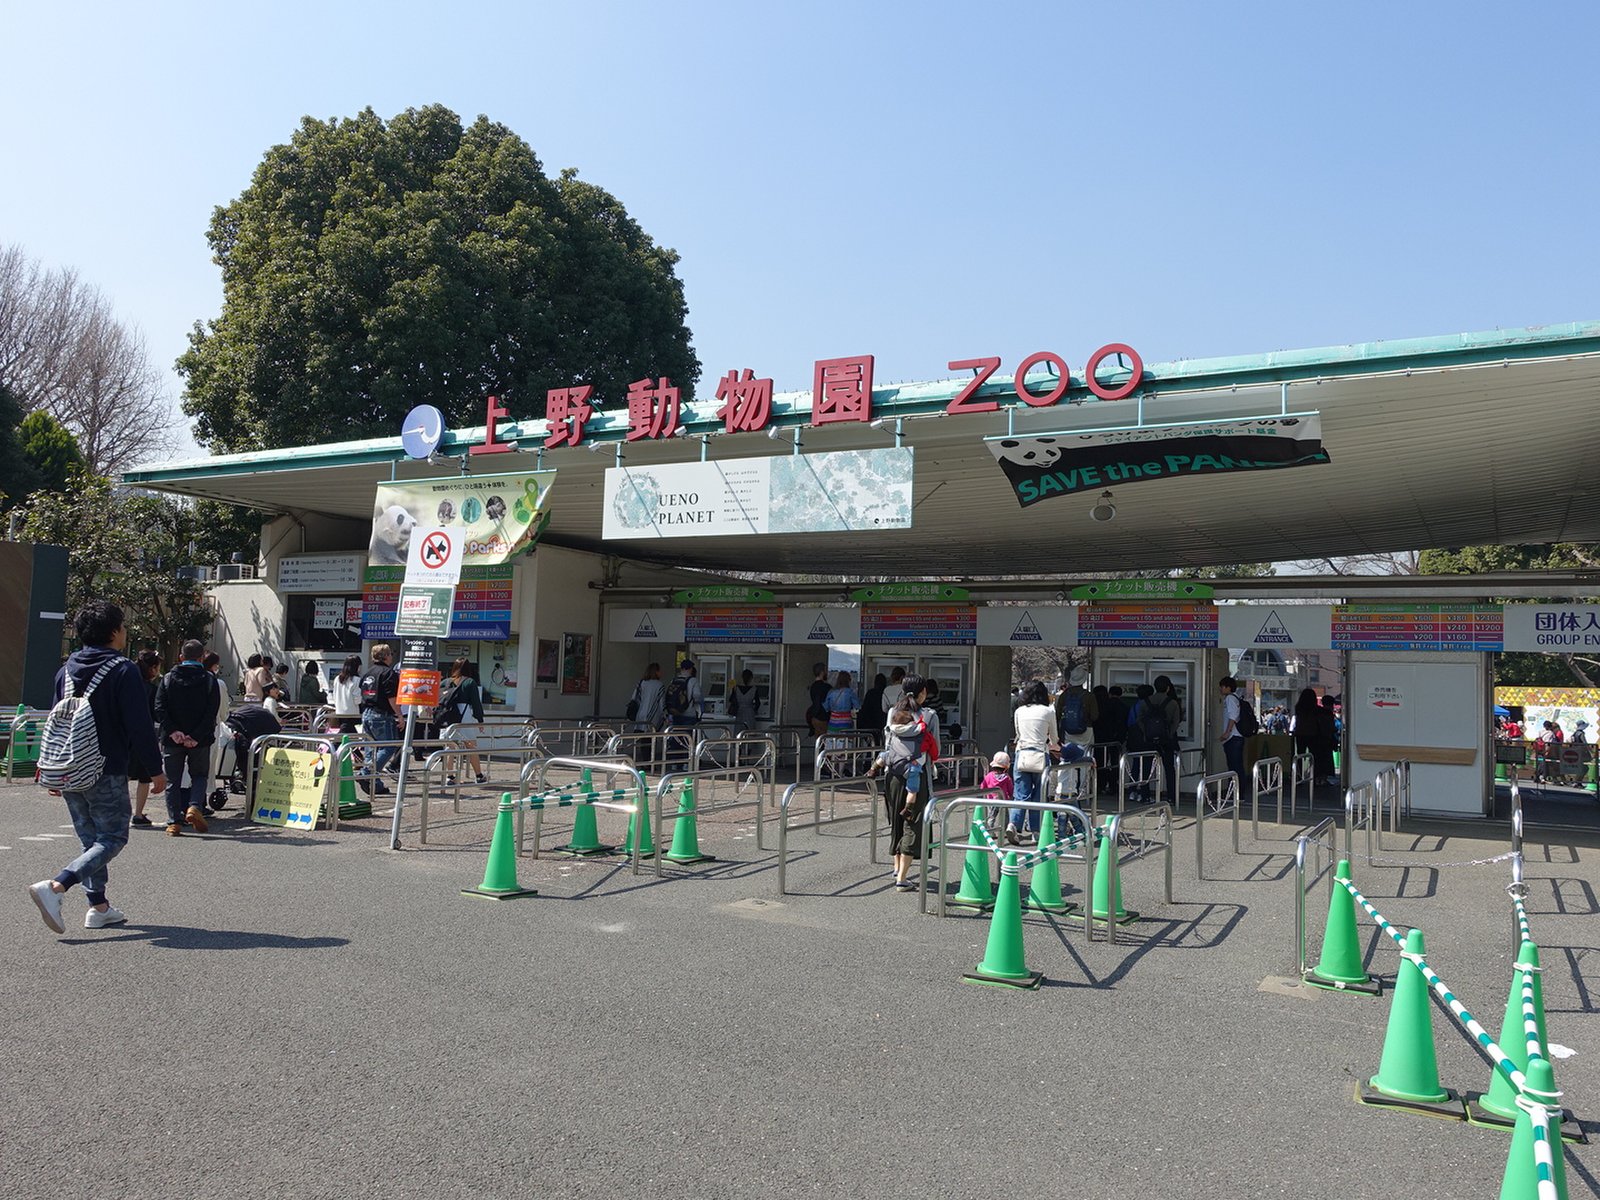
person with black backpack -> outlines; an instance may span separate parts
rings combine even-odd
[[[128,638],[121,607],[107,601],[91,601],[76,615],[76,630],[83,647],[73,653],[55,677],[56,704],[47,718],[41,741],[38,777],[42,784],[65,800],[83,852],[56,876],[30,885],[27,890],[48,929],[63,934],[62,897],[73,885],[82,882],[90,908],[83,925],[90,930],[124,923],[128,918],[107,901],[108,864],[127,844],[131,814],[129,770],[150,776],[152,794],[164,793],[167,784],[141,672],[123,653]]]
[[[1181,769],[1179,759],[1180,748],[1179,735],[1183,717],[1182,703],[1177,698],[1172,679],[1163,673],[1154,679],[1152,694],[1142,707],[1140,718],[1141,735],[1147,744],[1147,748],[1160,751],[1167,785],[1167,801],[1176,809]]]
[[[697,678],[697,668],[691,660],[685,659],[680,664],[679,672],[666,686],[664,694],[665,725],[684,725],[698,723],[701,716],[702,698]]]
[[[391,666],[392,656],[389,644],[380,644],[374,647],[370,664],[360,679],[360,700],[361,722],[364,732],[376,742],[395,742],[398,738],[396,699],[399,681],[398,673]],[[379,777],[390,761],[399,755],[399,746],[390,744],[379,747],[374,756],[371,785],[373,795],[386,794],[388,790]]]

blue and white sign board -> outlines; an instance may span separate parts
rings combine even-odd
[[[1577,604],[1505,605],[1503,612],[1504,650],[1552,653],[1584,652],[1592,653],[1600,649],[1600,606]]]
[[[861,640],[861,610],[856,607],[830,607],[820,608],[786,607],[783,614],[783,643],[790,644],[824,646],[831,644],[859,644]]]
[[[610,608],[607,619],[607,640],[613,642],[656,643],[681,644],[685,642],[685,608],[662,609]]]
[[[409,457],[420,460],[427,459],[441,443],[444,430],[444,419],[440,409],[431,405],[418,405],[409,412],[402,425],[402,445]]]
[[[1281,604],[1217,605],[1217,642],[1219,646],[1236,649],[1330,649],[1332,645],[1332,606],[1325,604],[1299,605]]]
[[[1077,608],[1069,605],[1032,605],[1028,606],[998,606],[980,607],[977,611],[977,645],[1046,646],[1058,647],[1075,645],[1077,636]]]

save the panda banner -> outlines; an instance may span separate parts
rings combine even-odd
[[[1312,413],[1256,419],[1151,425],[1080,433],[1064,432],[1035,436],[993,437],[984,439],[1012,486],[1020,505],[1026,507],[1054,496],[1106,489],[1148,479],[1291,467],[1331,461],[1321,442],[1320,414]]]
[[[377,486],[368,559],[369,566],[405,566],[414,530],[425,527],[436,527],[460,542],[465,567],[500,565],[533,548],[549,521],[549,497],[555,474],[554,470],[486,475],[466,475],[390,482]]]

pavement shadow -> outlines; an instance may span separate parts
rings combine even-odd
[[[1535,908],[1530,904],[1526,906],[1529,915],[1600,915],[1600,901],[1592,885],[1587,881],[1579,878],[1561,877],[1549,877],[1553,908]],[[1539,881],[1529,880],[1530,885]]]
[[[1126,948],[1126,954],[1108,974],[1098,976],[1081,952],[1083,933],[1081,919],[1075,922],[1046,913],[1046,918],[1067,953],[1083,974],[1082,980],[1047,977],[1042,986],[1104,990],[1115,987],[1143,957],[1156,949],[1206,949],[1218,945],[1236,930],[1249,908],[1243,905],[1210,903],[1194,905],[1179,902],[1171,907],[1199,908],[1198,912],[1191,918],[1145,918],[1117,927],[1117,944],[1103,943],[1113,950]],[[1097,937],[1104,938],[1104,923],[1097,923]]]
[[[1546,962],[1556,953],[1563,955],[1572,979],[1577,997],[1577,1005],[1558,1008],[1551,1005],[1546,995],[1546,1012],[1592,1014],[1600,1011],[1600,964],[1600,949],[1581,946],[1561,946],[1557,947],[1540,947]],[[1592,981],[1585,976],[1586,968],[1594,974]],[[1552,970],[1552,963],[1544,967],[1546,971]]]
[[[238,950],[271,949],[300,950],[340,947],[349,944],[349,939],[341,937],[303,937],[254,931],[209,929],[197,927],[139,924],[130,923],[121,927],[123,932],[89,938],[62,938],[62,944],[87,945],[144,940],[164,948],[186,950]]]

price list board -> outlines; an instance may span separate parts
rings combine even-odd
[[[1078,608],[1078,644],[1087,647],[1215,647],[1218,643],[1218,619],[1216,607],[1210,603],[1131,601],[1120,603],[1085,603]]]
[[[1332,614],[1332,646],[1340,650],[1414,651],[1466,651],[1499,652],[1504,646],[1503,610],[1497,605],[1471,604],[1399,604],[1365,603],[1334,606]]]
[[[859,637],[865,644],[975,645],[977,636],[976,608],[969,605],[918,605],[862,604]]]
[[[510,639],[514,605],[513,565],[508,564],[464,568],[456,589],[452,611],[451,639],[503,641]],[[364,575],[360,634],[367,640],[392,637],[399,594],[405,571],[403,566],[367,567]]]
[[[781,643],[783,639],[783,609],[778,606],[719,606],[691,605],[685,611],[685,640],[692,643]]]

